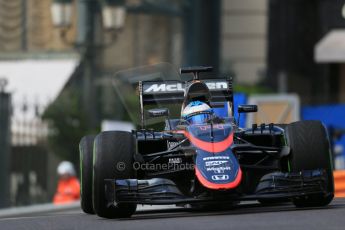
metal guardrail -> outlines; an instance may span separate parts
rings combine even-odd
[[[51,213],[62,212],[72,210],[80,210],[80,203],[79,201],[68,204],[62,205],[55,205],[51,203],[45,204],[35,205],[23,207],[15,207],[3,209],[0,209],[0,218],[10,218],[26,216],[29,217],[29,216],[33,216],[41,214],[47,214]]]
[[[4,209],[0,209],[0,219],[7,218],[27,217],[31,217],[41,215],[46,215],[58,213],[62,213],[72,211],[83,213],[80,207],[80,202],[78,201],[69,204],[61,205],[55,205],[51,203],[47,204],[34,205],[30,206],[22,207],[15,207]],[[183,207],[178,207],[174,205],[138,205],[137,212],[161,210],[180,209]]]

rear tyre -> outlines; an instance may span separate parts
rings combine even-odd
[[[95,143],[93,167],[93,206],[96,214],[101,217],[108,218],[115,218],[130,217],[136,210],[136,204],[118,204],[117,206],[113,206],[108,207],[107,204],[104,179],[126,179],[135,178],[135,172],[133,168],[133,159],[135,148],[135,142],[132,133],[120,131],[109,131],[100,133],[95,139]]]
[[[88,214],[94,214],[93,206],[92,201],[92,175],[93,153],[93,149],[94,135],[90,135],[82,138],[79,145],[80,161],[80,174],[81,188],[80,192],[81,198],[81,207],[84,212]]]
[[[287,126],[287,142],[291,149],[289,160],[291,171],[296,172],[304,170],[324,169],[326,171],[328,179],[327,190],[327,195],[317,195],[292,199],[296,207],[312,207],[328,205],[332,200],[334,196],[334,190],[333,173],[329,141],[325,127],[318,121],[301,121],[292,123]]]

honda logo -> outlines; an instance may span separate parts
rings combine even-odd
[[[222,181],[230,179],[229,178],[229,176],[227,175],[212,175],[212,180],[217,181]]]

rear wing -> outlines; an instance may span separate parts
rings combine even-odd
[[[184,99],[184,95],[185,89],[191,82],[187,82],[175,80],[166,80],[164,81],[143,81],[139,82],[139,86],[140,108],[142,124],[144,123],[145,117],[144,112],[144,108],[146,105],[165,104],[183,103]],[[233,99],[232,79],[210,79],[200,80],[206,84],[210,91],[211,97],[211,103],[219,104],[224,102],[228,104],[233,105]]]
[[[186,86],[190,83],[181,81],[171,80],[167,81],[145,81],[139,82],[139,93],[142,98],[142,102],[143,106],[153,104],[161,104],[182,103],[184,100],[184,94]],[[231,79],[208,79],[206,80],[202,80],[207,86],[209,88],[211,95],[211,102],[219,102],[232,101],[233,92],[232,91],[232,84]]]

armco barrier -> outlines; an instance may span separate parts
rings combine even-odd
[[[334,177],[335,195],[335,197],[345,197],[345,170],[337,170],[333,172]]]
[[[15,207],[4,209],[0,209],[0,219],[10,218],[27,217],[39,216],[44,215],[53,215],[65,213],[66,214],[73,212],[74,213],[82,213],[82,210],[80,208],[80,202],[78,201],[73,203],[61,205],[47,204],[42,204],[23,207]],[[176,209],[180,209],[182,208],[175,205],[140,205],[137,209],[138,213],[147,211],[166,210]]]
[[[55,205],[51,203],[34,205],[21,207],[15,207],[3,209],[0,209],[0,219],[3,218],[11,218],[27,216],[35,216],[41,214],[47,215],[48,214],[54,213],[65,212],[71,210],[80,210],[80,203],[79,201],[68,204],[62,205]]]

